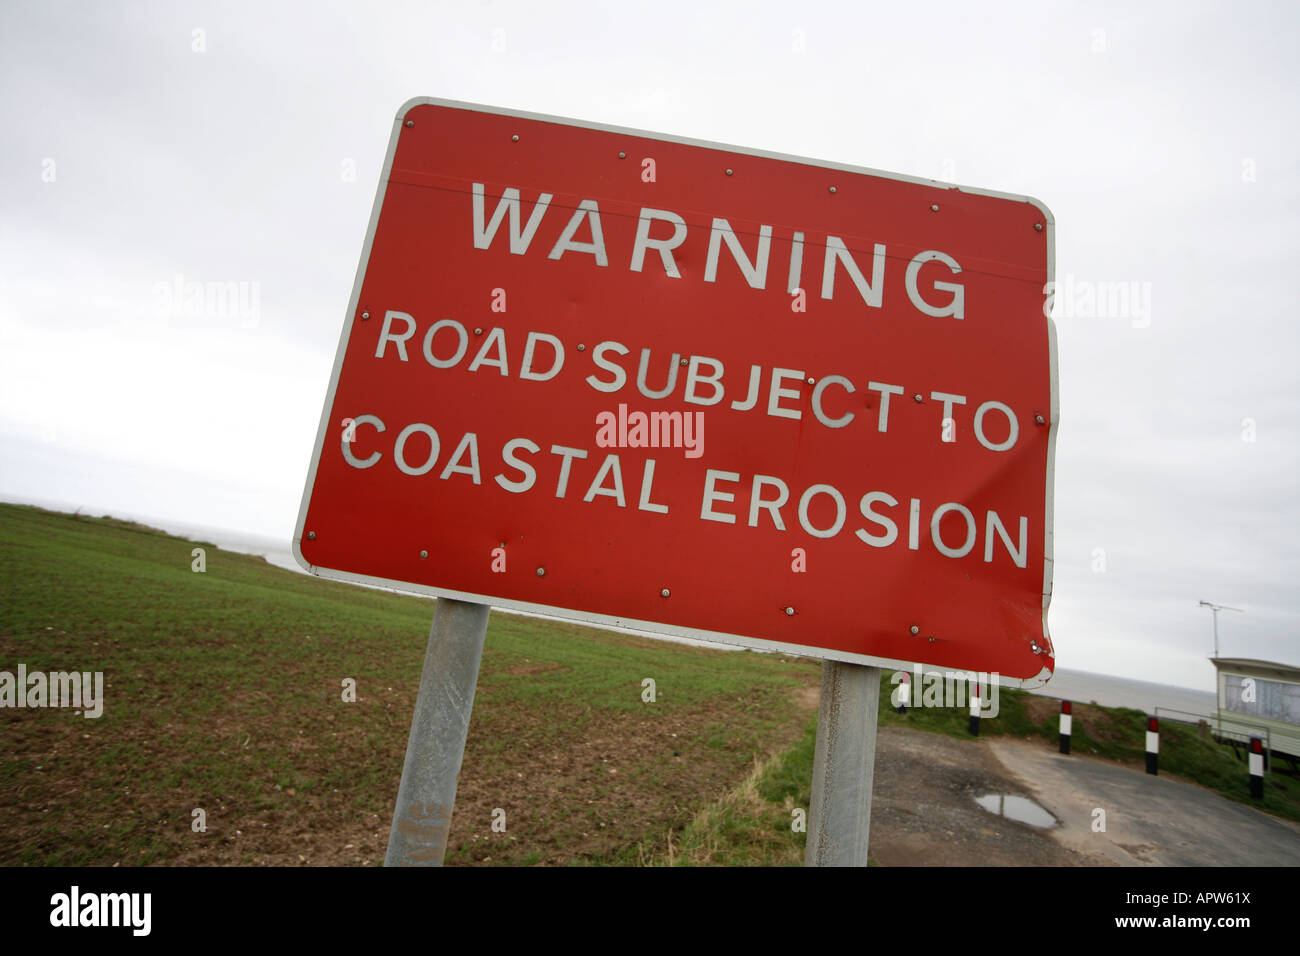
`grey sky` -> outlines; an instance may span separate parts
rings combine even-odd
[[[1199,598],[1245,607],[1248,614],[1221,614],[1222,653],[1297,662],[1300,423],[1294,295],[1300,204],[1296,7],[1286,4],[1025,4],[922,6],[800,3],[512,4],[8,3],[0,19],[0,497],[239,529],[289,539],[394,112],[417,94],[496,105],[941,179],[1041,198],[1057,217],[1057,281],[1136,283],[1151,305],[1116,315],[1071,314],[1058,301],[1061,425],[1057,447],[1055,596],[1049,620],[1061,666],[1210,687],[1211,621]],[[256,322],[168,307],[165,288],[182,281],[247,283],[257,296]]]

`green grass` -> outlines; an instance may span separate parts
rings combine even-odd
[[[806,839],[807,809],[811,799],[811,781],[817,722],[815,715],[808,720],[802,733],[789,748],[764,760],[755,761],[747,778],[734,790],[700,810],[686,827],[656,854],[640,846],[637,855],[626,862],[670,866],[802,866]]]
[[[104,716],[94,721],[55,709],[0,710],[7,745],[0,754],[0,862],[46,864],[300,862],[378,862],[387,837],[434,601],[325,581],[123,521],[0,504],[0,669],[104,671]],[[490,621],[448,853],[449,861],[610,863],[689,820],[698,806],[740,783],[752,761],[795,736],[801,723],[791,691],[816,680],[815,666],[765,655],[695,648],[533,618],[494,614]],[[510,838],[491,836],[484,817],[495,805],[511,808]],[[603,829],[566,805],[580,796],[583,807],[611,807]],[[208,812],[208,833],[193,834],[189,812],[199,806]],[[358,701],[342,702],[342,679],[355,679]],[[206,571],[191,570],[195,547],[206,548]],[[656,701],[642,701],[642,680],[656,681]],[[604,755],[586,756],[599,741]]]

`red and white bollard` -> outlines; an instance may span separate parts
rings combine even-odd
[[[1061,701],[1059,749],[1060,753],[1066,755],[1070,754],[1070,741],[1072,724],[1071,701]]]
[[[970,706],[970,717],[969,726],[971,735],[975,736],[979,736],[981,705],[979,684],[972,682],[971,686],[972,690],[969,698]]]
[[[1157,717],[1152,716],[1148,718],[1146,737],[1146,769],[1149,774],[1158,775],[1158,743],[1159,737]]]
[[[1250,793],[1253,798],[1263,799],[1264,761],[1261,737],[1252,737],[1250,742],[1251,746],[1249,757]]]

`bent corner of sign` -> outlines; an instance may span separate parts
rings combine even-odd
[[[302,569],[308,573],[314,575],[318,575],[319,571],[317,567],[310,562],[303,554],[301,549],[302,539],[301,532],[291,540],[291,552],[295,560]]]
[[[1032,690],[1045,686],[1050,680],[1054,674],[1054,670],[1048,666],[1044,665],[1038,674],[1028,678],[1022,679],[1020,683],[1020,689],[1027,690]]]

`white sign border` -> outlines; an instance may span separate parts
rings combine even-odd
[[[313,566],[301,553],[308,507],[326,437],[331,431],[331,414],[343,362],[360,302],[360,297],[395,153],[407,113],[415,107],[429,105],[525,119],[711,149],[834,170],[1026,203],[1035,207],[1043,214],[1047,252],[1047,282],[1055,281],[1054,217],[1044,203],[1032,197],[967,187],[866,168],[554,116],[429,97],[416,97],[403,104],[396,116],[370,218],[325,400],[291,546],[295,560],[309,573],[326,579],[383,587],[433,597],[444,597],[578,621],[586,624],[628,628],[708,642],[737,645],[763,651],[909,671],[915,662],[883,658],[827,649],[493,597]],[[1050,410],[1046,478],[1043,596],[1043,635],[1050,642],[1047,617],[1053,582],[1053,539],[1055,446],[1059,414],[1057,336],[1054,321],[1045,314],[1049,339]],[[1024,679],[998,675],[1000,685],[1030,689],[1045,685],[1052,673],[1045,665],[1037,676]],[[942,665],[925,664],[926,669],[942,669]]]

